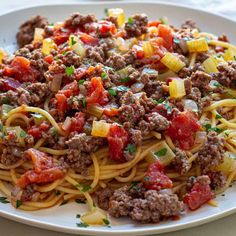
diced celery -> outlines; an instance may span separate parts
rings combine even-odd
[[[218,72],[217,66],[217,62],[214,57],[211,56],[205,60],[202,64],[206,72],[209,73],[209,74]]]
[[[224,56],[224,60],[227,61],[236,60],[236,50],[230,47],[225,51]]]
[[[151,42],[147,41],[144,41],[142,44],[143,52],[144,50],[144,56],[147,58],[151,57],[154,53],[154,50],[152,45]]]
[[[99,118],[102,116],[103,112],[103,108],[101,106],[95,105],[88,105],[85,112]]]
[[[177,72],[181,70],[185,65],[185,63],[181,61],[178,57],[170,53],[166,53],[164,57],[162,57],[161,61],[166,67],[175,72]]]
[[[55,48],[55,44],[53,40],[51,38],[47,38],[43,40],[42,49],[42,53],[45,55],[49,55],[54,48]]]
[[[120,77],[121,79],[124,78],[128,77],[129,75],[128,71],[130,70],[128,69],[133,67],[130,65],[117,71],[116,72]]]
[[[45,29],[39,28],[35,28],[34,34],[34,38],[33,42],[35,43],[42,42],[44,37],[43,38],[44,30]]]
[[[93,121],[92,130],[91,134],[92,136],[103,137],[107,137],[111,126],[111,124],[103,122],[104,121]]]
[[[69,42],[68,43],[72,50],[82,58],[85,56],[85,50],[83,42],[80,40],[78,36],[74,35],[70,35],[69,40]]]
[[[162,81],[166,81],[167,78],[174,77],[178,77],[177,74],[170,70],[167,71],[161,74],[158,74],[157,79],[158,80]]]
[[[184,80],[180,79],[176,79],[172,80],[169,84],[169,89],[170,97],[173,98],[181,98],[186,95],[185,87],[184,82]]]
[[[36,125],[40,125],[45,119],[46,118],[42,115],[38,113],[33,113],[30,115],[34,118],[34,122]]]
[[[169,165],[172,161],[174,159],[175,155],[168,145],[165,141],[161,141],[156,149],[155,147],[155,150],[151,150],[146,157],[146,161],[150,163],[153,163],[157,161],[158,160],[165,166]]]
[[[205,38],[198,38],[200,39],[195,39],[188,41],[187,40],[187,45],[189,52],[201,52],[208,51],[209,49],[207,41]]]
[[[90,211],[81,216],[81,220],[82,222],[87,224],[90,225],[102,225],[104,224],[104,220],[107,219],[107,216],[105,212],[101,209],[97,207],[95,207]]]
[[[14,108],[15,107],[5,104],[3,104],[1,108],[1,119],[5,119],[7,116],[8,112]]]
[[[223,163],[219,165],[214,169],[218,171],[223,171],[224,173],[229,174],[229,173],[232,169],[232,168],[235,164],[236,160],[236,156],[233,153],[229,152],[225,152],[224,155]]]
[[[108,9],[108,16],[118,17],[117,18],[117,22],[119,27],[122,27],[124,25],[125,19],[125,14],[123,9],[119,8],[110,8],[112,9]]]

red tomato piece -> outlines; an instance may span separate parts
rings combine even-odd
[[[93,37],[93,36],[90,35],[82,32],[78,32],[78,34],[80,37],[80,39],[83,43],[92,45],[98,43],[98,39]]]
[[[69,38],[70,34],[74,33],[73,32],[73,29],[67,28],[65,28],[61,25],[57,25],[54,30],[52,38],[57,45],[59,45],[66,42]]]
[[[112,116],[110,117],[118,115],[119,112],[117,108],[111,108],[107,109],[108,108],[104,109],[103,114],[107,115],[108,116]]]
[[[124,158],[123,153],[124,149],[128,143],[128,133],[121,127],[117,125],[112,125],[109,131],[108,137],[107,137],[109,145],[109,153],[111,158],[115,161],[124,161]]]
[[[0,82],[0,91],[6,92],[5,91],[11,90],[15,91],[19,86],[20,88],[21,83],[18,81],[12,78],[8,78],[4,79],[1,79]]]
[[[143,179],[143,183],[144,183],[146,189],[158,190],[162,189],[171,188],[173,187],[173,184],[169,177],[165,175],[163,165],[158,161],[156,161],[156,162],[150,165]]]
[[[48,55],[44,57],[44,61],[50,64],[53,62],[53,55],[49,54],[51,55]]]
[[[168,51],[172,51],[173,43],[173,39],[174,39],[173,35],[172,30],[168,25],[159,24],[158,27],[158,33],[159,37],[163,38],[164,42],[163,41],[163,45]]]
[[[134,45],[132,48],[132,49],[136,54],[137,59],[141,59],[144,58],[144,52],[142,47],[137,45]]]
[[[161,25],[161,21],[149,21],[148,23],[148,27],[154,26],[157,27],[160,23]]]
[[[80,132],[82,131],[85,123],[85,114],[82,112],[77,112],[73,118],[71,118],[71,122],[70,131],[71,132],[75,131]]]
[[[180,148],[186,150],[190,149],[193,146],[194,142],[194,138],[197,131],[199,130],[200,126],[197,119],[193,113],[188,111],[184,111],[173,116],[172,121],[167,131],[167,133],[174,141],[179,143]]]
[[[66,85],[60,90],[59,89],[58,94],[62,94],[66,96],[68,98],[73,95],[77,95],[79,94],[79,90],[77,81],[75,79],[74,81]]]
[[[100,32],[101,34],[105,34],[110,32],[110,33],[114,34],[116,32],[116,28],[114,24],[112,22],[106,21],[102,20],[104,21],[101,21],[98,23]]]
[[[57,102],[57,107],[60,112],[65,112],[63,111],[67,110],[68,105],[67,102],[67,97],[63,94],[58,93],[58,94],[55,95]]]
[[[195,183],[190,192],[191,193],[186,194],[184,198],[184,204],[185,202],[188,206],[190,210],[195,210],[197,209],[210,200],[214,197],[214,193],[211,190],[210,186],[207,184],[204,185],[199,183]]]
[[[31,135],[35,138],[41,138],[41,131],[39,127],[35,126],[31,127],[28,131],[28,134]]]
[[[88,91],[88,95],[86,100],[87,102],[87,104],[97,104],[104,105],[108,100],[108,92],[104,89],[101,78],[99,77],[93,77],[91,80],[91,85]]]

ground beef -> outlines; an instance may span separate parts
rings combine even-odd
[[[98,63],[104,63],[105,57],[105,53],[102,47],[98,46],[89,46],[88,48],[87,46],[86,53],[86,57],[89,58]]]
[[[221,171],[211,171],[206,174],[210,177],[211,183],[210,185],[213,190],[217,190],[225,186],[227,178],[227,176]]]
[[[29,185],[24,189],[23,189],[20,199],[23,203],[24,202],[32,200],[32,197],[35,193],[34,187],[33,185]]]
[[[204,52],[200,52],[202,53],[198,53],[196,59],[196,63],[203,63],[207,58],[208,60],[209,56],[207,53]]]
[[[66,75],[65,71],[66,67],[63,63],[62,60],[55,60],[57,61],[52,61],[54,62],[50,65],[50,69],[44,74],[45,78],[49,81],[53,80],[53,79],[55,76],[59,78],[60,77],[62,78],[66,76]],[[75,77],[71,76],[70,75],[71,79],[75,79],[73,78]]]
[[[143,91],[146,92],[147,96],[152,98],[153,99],[158,100],[162,97],[164,96],[164,92],[162,84],[162,82],[155,80],[154,81],[155,75],[147,75],[147,73],[142,73],[140,80],[144,85],[144,87]]]
[[[182,150],[178,148],[176,148],[175,153],[175,157],[173,161],[172,162],[173,165],[176,170],[182,175],[186,174],[190,169],[191,167],[191,165],[188,160],[188,156],[186,155],[185,151]]]
[[[136,99],[134,95],[131,91],[128,91],[124,93],[120,98],[119,103],[122,105],[130,105],[134,104]]]
[[[152,98],[148,98],[145,93],[143,93],[140,98],[139,100],[140,104],[141,105],[143,106],[146,112],[146,113],[150,113],[150,111],[154,109],[156,105],[155,99],[154,101]]]
[[[73,27],[71,28],[85,27],[86,24],[95,22],[97,21],[94,15],[89,14],[87,15],[83,15],[79,13],[75,13],[71,15],[65,22],[65,27]]]
[[[110,22],[114,24],[116,27],[116,28],[120,27],[118,25],[117,17],[113,16],[107,16],[109,17],[105,18],[105,20]]]
[[[17,147],[12,146],[8,146],[8,147],[2,149],[2,153],[0,157],[0,163],[6,166],[9,166],[14,164],[19,160],[21,155],[22,155],[22,150]],[[14,151],[19,153],[19,155],[17,155],[17,156],[13,154],[13,150]]]
[[[227,36],[228,35],[223,34],[217,38],[219,39],[217,40],[225,42],[229,42],[229,40]]]
[[[214,75],[214,79],[215,79],[221,84],[227,87],[229,87],[235,89],[236,87],[236,62],[234,61],[230,61],[232,62],[228,62],[228,64],[219,64],[217,68],[219,72]]]
[[[78,56],[75,52],[71,51],[67,51],[67,52],[64,53],[66,54],[61,54],[57,57],[62,60],[63,64],[67,66],[71,66],[72,65],[77,68],[78,67],[81,65],[81,60],[80,56]]]
[[[218,165],[223,162],[224,146],[224,139],[217,136],[217,133],[213,132],[209,132],[207,136],[207,141],[203,147],[202,147],[198,153],[197,159],[196,159],[198,164],[199,164],[203,173],[205,173],[209,171]]]
[[[200,90],[196,87],[192,87],[190,94],[187,95],[187,98],[190,99],[191,99],[197,102],[198,103],[201,99],[201,94]]]
[[[3,104],[16,105],[18,104],[18,100],[17,93],[11,90],[8,91],[4,93],[0,93],[0,102],[1,106]]]
[[[17,38],[17,42],[19,47],[22,47],[27,44],[31,43],[34,37],[34,32],[35,28],[44,28],[48,23],[48,22],[47,18],[37,15],[24,23],[20,26],[19,31],[16,36]]]
[[[200,65],[202,64],[198,62],[196,63],[194,64],[196,65],[189,67],[185,67],[178,72],[178,76],[181,78],[186,78],[191,76],[194,72],[199,71],[204,71],[204,69],[202,65]]]
[[[90,153],[95,151],[101,146],[104,144],[104,139],[97,137],[95,137],[89,136],[84,133],[80,133],[75,135],[66,142],[66,143],[69,147],[69,149],[76,149],[82,151],[80,152],[85,152]]]
[[[126,62],[124,56],[121,55],[117,53],[113,52],[110,56],[106,61],[106,65],[113,68],[117,70],[124,68],[126,66]]]
[[[129,132],[129,137],[130,143],[131,143],[137,146],[141,145],[142,139],[142,134],[140,130],[134,129],[130,129]]]
[[[209,83],[212,78],[212,76],[204,72],[200,71],[196,71],[196,72],[192,74],[190,78],[192,83],[193,88],[194,87],[197,87],[201,92],[205,93],[210,90]]]
[[[197,177],[191,176],[187,181],[186,187],[187,191],[190,191],[195,183],[199,183],[201,185],[209,185],[211,184],[211,180],[208,175],[201,175],[203,176],[199,176]]]
[[[147,27],[148,19],[146,15],[144,14],[137,14],[132,17],[131,17],[129,21],[125,23],[125,27],[124,27],[126,34],[127,38],[136,37],[138,37],[147,32]]]
[[[153,190],[143,191],[140,187],[132,190],[136,192],[140,191],[139,195],[130,193],[130,186],[125,186],[115,191],[113,195],[110,199],[109,206],[109,213],[113,216],[117,217],[124,216],[130,216],[134,220],[139,221],[143,223],[148,222],[158,222],[163,219],[180,214],[184,209],[184,204],[179,200],[177,195],[172,193],[171,190],[166,190],[158,191]]]
[[[96,191],[96,193],[97,203],[100,208],[104,210],[108,210],[109,208],[109,200],[111,196],[112,196],[114,191],[113,190],[109,188],[104,188],[106,189],[100,189]]]
[[[192,84],[191,80],[187,79],[184,79],[184,83],[186,94],[187,95],[191,94],[192,90]]]
[[[186,29],[199,29],[197,26],[196,22],[191,19],[187,19],[181,26],[181,28]]]

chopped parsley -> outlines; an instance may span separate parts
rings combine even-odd
[[[10,203],[6,197],[0,197],[0,203],[1,203],[5,204]]]
[[[71,76],[74,72],[75,69],[74,66],[69,66],[71,67],[66,67],[65,72],[66,70],[66,75],[69,76]]]
[[[172,112],[172,105],[171,107],[168,101],[165,101],[164,103],[163,101],[164,107],[167,111],[167,114],[171,114]]]
[[[135,145],[131,144],[128,144],[126,148],[125,147],[125,152],[131,153],[131,154],[136,152],[136,148]]]
[[[60,54],[64,55],[68,52],[66,51],[64,51]]]
[[[57,136],[58,135],[58,131],[54,128],[56,127],[52,127],[51,129],[50,127],[50,132],[51,132],[53,136]]]
[[[22,138],[26,137],[26,133],[23,129],[20,133],[20,137]]]
[[[18,208],[22,205],[22,201],[18,200],[16,202],[16,208]]]
[[[77,42],[74,37],[73,35],[71,38],[71,44],[72,46],[76,44]]]
[[[223,117],[219,114],[216,114],[215,118],[217,119],[221,119]]]
[[[77,213],[76,218],[80,218],[81,216],[82,215],[78,214]]]
[[[225,130],[215,127],[211,127],[211,125],[210,124],[206,124],[205,126],[204,124],[204,128],[205,128],[207,132],[212,131],[219,133],[220,133]]]
[[[229,137],[229,132],[228,131],[224,131],[224,135],[226,138]]]
[[[145,176],[144,179],[145,182],[150,182],[150,176]]]
[[[80,199],[76,199],[75,202],[79,204],[86,204],[86,202],[85,201]]]
[[[82,79],[83,80],[79,80],[78,83],[78,85],[84,85],[82,84],[86,81]]]
[[[131,181],[131,185],[129,189],[128,190],[128,191],[133,190],[137,191],[135,192],[140,192],[141,190],[139,186],[137,185],[141,182],[137,181],[133,181],[132,183]]]
[[[169,23],[167,18],[165,17],[160,17],[159,20],[160,20],[162,24],[167,25],[169,24],[167,23]]]
[[[162,148],[162,149],[154,153],[154,155],[159,156],[157,157],[165,156],[167,152],[167,148]]]
[[[106,72],[102,72],[101,74],[101,78],[104,79],[108,76],[107,75]]]
[[[110,225],[110,221],[108,219],[104,218],[103,221],[105,225]]]
[[[163,98],[160,98],[159,100],[155,100],[154,99],[155,103],[160,104],[164,102],[165,100],[165,98],[161,97]]]
[[[125,92],[129,91],[129,88],[125,86],[119,85],[121,86],[117,86],[116,90],[118,91]]]
[[[54,23],[49,23],[48,26],[54,26]]]
[[[83,222],[75,224],[77,225],[77,227],[85,228],[89,227],[89,225],[85,223],[81,223]]]
[[[82,184],[79,184],[75,186],[80,190],[80,191],[85,192],[89,191],[91,188],[91,186]]]
[[[131,79],[131,78],[127,76],[127,77],[121,79],[122,84],[123,83],[126,83],[130,81]]]
[[[110,89],[109,87],[108,92],[111,96],[117,96],[117,94],[115,90],[111,88]]]
[[[134,21],[132,17],[129,17],[127,22],[129,25],[133,25]]]

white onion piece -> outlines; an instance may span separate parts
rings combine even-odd
[[[141,91],[142,91],[143,87],[144,89],[144,84],[139,82],[134,83],[131,87],[131,89],[133,93],[137,93]]]
[[[61,86],[62,79],[61,75],[57,75],[59,76],[55,76],[52,81],[51,84],[51,91],[56,92],[59,90],[60,90]]]
[[[120,37],[118,37],[115,42],[117,46],[119,49],[119,50],[124,51],[128,51],[130,47],[130,41],[127,41]]]
[[[207,135],[205,131],[199,131],[196,133],[195,140],[195,145],[204,144],[205,143],[207,139]]]
[[[62,127],[63,130],[65,131],[69,130],[72,122],[71,123],[71,118],[70,117],[66,117],[66,119],[63,124]]]
[[[184,39],[180,39],[179,41],[179,45],[183,52],[186,53],[188,52],[187,44],[185,40]]]
[[[209,87],[213,89],[214,89],[220,86],[220,83],[219,82],[215,80],[211,80],[209,83]]]
[[[11,150],[13,155],[19,157],[23,156],[22,155],[22,152],[19,148],[15,147],[14,146]]]
[[[184,106],[184,108],[187,110],[194,112],[198,112],[198,106],[196,102],[190,99],[185,99],[183,100]]]

